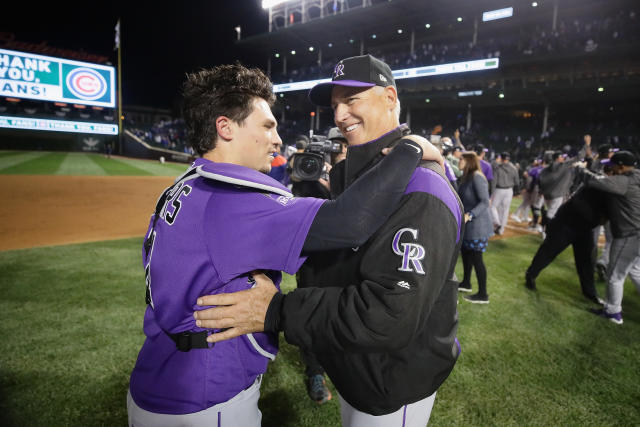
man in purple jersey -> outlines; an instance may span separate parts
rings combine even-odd
[[[188,75],[184,88],[184,113],[189,143],[201,156],[159,199],[142,248],[143,266],[145,270],[147,307],[144,319],[145,340],[132,373],[127,401],[130,426],[260,426],[261,414],[257,406],[261,376],[277,351],[277,333],[248,334],[213,346],[205,340],[212,331],[197,327],[192,312],[199,309],[196,302],[200,295],[251,289],[255,283],[250,273],[259,269],[277,286],[281,279],[281,270],[294,274],[305,259],[302,252],[360,246],[392,213],[424,151],[436,150],[422,139],[408,136],[376,167],[356,182],[345,197],[332,201],[308,198],[294,198],[287,188],[267,175],[274,154],[282,144],[276,129],[277,124],[270,108],[275,99],[270,81],[261,71],[237,65],[226,65]],[[256,286],[255,293],[273,295],[275,288]],[[264,317],[264,311],[252,315]]]
[[[494,188],[493,183],[493,170],[491,164],[487,161],[485,159],[486,152],[489,151],[481,144],[477,144],[475,147],[475,151],[480,159],[481,170],[487,180],[489,184],[489,190],[490,194],[492,193]]]
[[[343,427],[373,427],[386,426],[424,427],[428,421],[437,390],[453,369],[460,351],[456,337],[457,325],[457,282],[451,280],[462,238],[462,207],[442,168],[432,164],[424,164],[414,170],[412,178],[399,207],[366,243],[348,249],[311,254],[310,259],[318,267],[315,287],[297,289],[287,294],[275,293],[261,300],[253,290],[233,294],[205,296],[199,299],[199,304],[219,306],[194,313],[201,327],[230,328],[207,339],[216,342],[245,333],[260,331],[283,331],[287,341],[314,353],[340,393],[342,421]],[[349,144],[346,160],[336,165],[331,172],[332,193],[346,195],[357,182],[380,163],[379,149],[397,144],[409,130],[399,122],[399,104],[393,75],[388,65],[369,55],[346,58],[336,65],[331,82],[315,86],[310,93],[310,100],[319,106],[333,107],[335,123],[345,136]],[[258,283],[266,285],[263,277],[255,277]],[[266,316],[252,315],[266,312]]]

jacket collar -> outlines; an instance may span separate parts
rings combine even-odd
[[[348,186],[373,165],[380,161],[383,156],[381,150],[391,145],[402,137],[410,132],[408,125],[402,124],[376,139],[362,144],[348,147],[345,163],[345,184]]]
[[[192,166],[200,176],[210,179],[243,187],[252,188],[273,193],[282,195],[288,197],[292,197],[290,191],[279,182],[265,174],[249,168],[235,164],[214,162],[203,158],[197,158]]]

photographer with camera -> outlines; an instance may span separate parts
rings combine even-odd
[[[334,127],[329,131],[328,136],[316,135],[306,147],[293,155],[290,164],[290,175],[293,183],[292,190],[293,195],[299,197],[312,197],[326,199],[332,199],[329,190],[329,173],[332,166],[346,158],[347,141],[338,128]],[[303,348],[300,348],[301,358],[305,366],[306,384],[308,394],[311,399],[319,404],[325,403],[332,398],[331,392],[326,385],[324,370],[313,353]],[[307,263],[303,264],[296,274],[297,288],[311,287],[316,277],[314,264],[311,258]]]

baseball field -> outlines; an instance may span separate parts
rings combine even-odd
[[[144,276],[141,266],[141,238],[158,195],[186,166],[80,153],[0,152],[0,324],[0,426],[126,426],[126,396],[128,378],[143,340]],[[539,276],[537,293],[523,288],[524,272],[540,242],[540,236],[515,232],[507,238],[491,241],[485,258],[491,304],[482,307],[459,300],[459,338],[463,351],[453,373],[438,393],[430,424],[434,426],[635,426],[640,425],[640,297],[631,283],[626,283],[623,305],[624,324],[619,326],[589,314],[590,303],[581,297],[570,248]],[[297,350],[281,339],[281,351],[264,378],[260,403],[264,426],[340,426],[335,388],[333,400],[320,406],[307,399],[302,365]],[[295,287],[295,279],[286,275],[283,286],[285,293]],[[598,291],[604,295],[604,283],[598,283]]]

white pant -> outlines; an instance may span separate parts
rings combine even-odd
[[[140,408],[133,400],[129,391],[127,394],[128,423],[129,427],[239,427],[261,427],[261,413],[258,407],[258,401],[260,394],[261,375],[252,385],[229,400],[206,409],[195,413],[175,415],[150,412]]]
[[[378,416],[371,415],[360,411],[354,408],[340,396],[342,427],[423,427],[427,426],[436,395],[436,391],[430,396],[417,402],[415,402],[404,406],[397,411],[390,414]]]
[[[549,200],[545,199],[545,203],[547,207],[547,211],[546,215],[549,220],[555,217],[555,215],[565,199],[562,197],[556,197],[558,198],[549,199]]]
[[[513,188],[496,188],[492,196],[492,200],[491,205],[494,210],[494,224],[499,227],[499,231],[503,232],[507,224],[510,206],[513,196]]]
[[[602,228],[604,229],[605,239],[605,245],[600,256],[595,263],[607,266],[609,262],[609,256],[611,244],[613,237],[611,232],[610,223],[607,221],[602,227],[598,227],[598,232]]]

